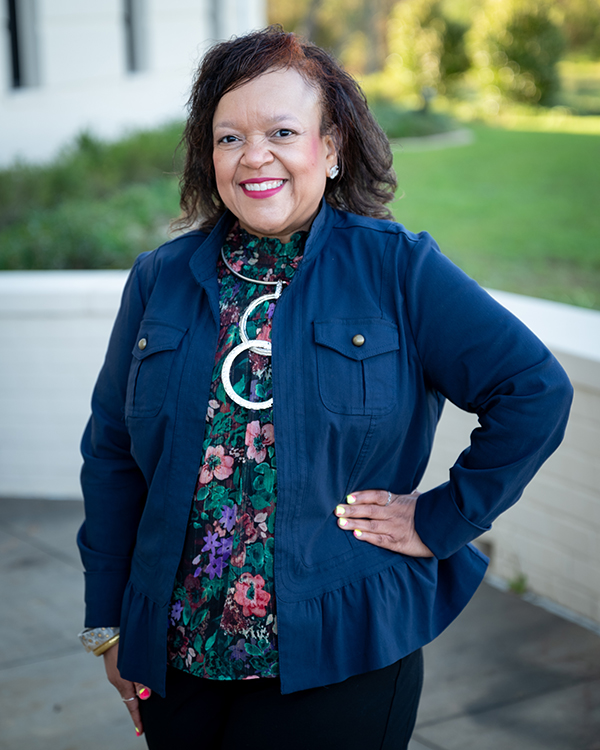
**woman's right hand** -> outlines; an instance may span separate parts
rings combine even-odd
[[[131,715],[137,736],[143,735],[143,726],[139,706],[139,700],[146,700],[150,697],[151,693],[150,689],[140,683],[124,680],[121,676],[117,666],[118,648],[118,643],[103,654],[106,673],[109,681],[118,691],[124,703]]]

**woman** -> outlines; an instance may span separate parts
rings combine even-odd
[[[93,397],[93,414],[83,439],[86,520],[78,538],[86,570],[86,645],[104,653],[107,672],[151,748],[171,748],[180,740],[199,748],[406,747],[414,725],[422,678],[421,647],[439,634],[465,606],[483,577],[487,561],[470,543],[510,506],[562,438],[572,392],[565,374],[542,343],[443,256],[427,233],[415,235],[394,222],[386,207],[395,187],[390,149],[356,85],[323,50],[272,27],[214,47],[204,59],[194,84],[185,136],[187,158],[182,183],[183,225],[202,227],[136,259]],[[479,416],[480,425],[442,486],[418,493],[445,397]]]

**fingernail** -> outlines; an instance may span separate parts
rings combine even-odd
[[[143,700],[148,698],[150,694],[149,690],[146,688],[144,688],[139,691],[138,696]]]
[[[347,496],[346,500],[348,504],[352,504],[356,502],[356,498],[351,494]]]
[[[345,514],[345,509],[343,505],[338,505],[335,511],[336,515],[341,516]]]
[[[136,736],[141,736],[142,734],[141,730],[139,730],[136,726],[135,728]]]
[[[343,527],[346,526],[348,522],[347,519],[342,518],[338,520],[338,525]]]
[[[355,529],[354,532],[355,537],[359,538],[361,537],[363,533],[360,529]]]

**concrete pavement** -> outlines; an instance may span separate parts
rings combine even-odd
[[[427,647],[425,688],[411,750],[600,750],[600,636],[527,602],[484,584],[463,614],[439,639]],[[33,501],[0,499],[0,750],[134,750],[146,747],[144,741],[136,738],[128,716],[112,687],[105,680],[101,661],[84,652],[76,637],[82,622],[82,573],[74,538],[84,510],[78,501]]]

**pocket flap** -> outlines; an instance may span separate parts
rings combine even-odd
[[[150,320],[146,320],[141,323],[132,353],[134,358],[141,360],[152,354],[162,351],[176,350],[187,330],[160,321]]]
[[[399,349],[399,332],[397,326],[390,322],[380,319],[342,319],[323,321],[315,321],[314,326],[316,343],[334,350],[347,357],[354,360],[360,360]]]

